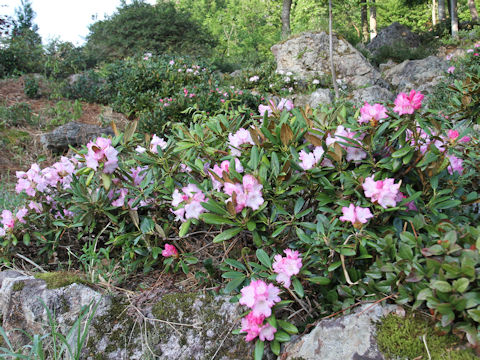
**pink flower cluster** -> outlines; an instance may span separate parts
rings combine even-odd
[[[359,206],[355,206],[352,202],[348,207],[342,207],[342,211],[343,215],[339,219],[343,222],[350,221],[355,227],[359,227],[363,224],[367,223],[369,219],[374,217],[369,208],[363,208]]]
[[[418,110],[422,106],[422,102],[424,95],[412,89],[408,95],[402,92],[398,95],[394,102],[395,106],[393,111],[398,113],[399,115],[408,114],[413,114],[415,110]]]
[[[111,144],[111,139],[100,137],[94,142],[89,142],[87,145],[88,152],[85,156],[86,166],[96,171],[100,163],[103,163],[103,169],[104,173],[113,173],[118,166],[118,157],[117,159],[118,152]]]
[[[177,188],[172,195],[172,206],[176,207],[183,203],[184,206],[176,210],[170,209],[176,216],[175,220],[179,220],[184,222],[191,218],[198,219],[201,213],[205,212],[205,210],[200,203],[209,201],[208,200],[203,192],[194,184],[190,184],[183,188],[181,193]]]
[[[364,190],[365,196],[369,198],[373,203],[377,203],[384,208],[391,207],[396,206],[398,193],[399,193],[400,183],[394,184],[395,179],[389,178],[382,180],[374,181],[374,175],[366,178],[362,186]]]
[[[270,100],[268,105],[266,105],[260,104],[258,110],[260,115],[263,117],[266,112],[268,117],[272,116],[274,112],[280,112],[284,110],[291,111],[294,107],[294,105],[292,101],[288,99],[282,98],[280,100],[277,105],[273,100]]]
[[[272,266],[274,272],[278,274],[276,278],[276,281],[283,284],[285,288],[289,288],[291,284],[291,277],[299,273],[302,266],[302,260],[298,251],[292,251],[291,249],[287,249],[283,251],[287,256],[283,257],[279,254],[275,255],[274,260],[275,260]]]
[[[318,146],[314,148],[313,152],[309,153],[308,153],[303,150],[302,149],[299,153],[300,164],[299,164],[301,168],[305,170],[309,170],[311,169],[319,163],[322,159],[324,152],[323,148],[319,146]],[[330,160],[326,159],[325,158],[321,165],[327,166],[331,165],[331,164]]]
[[[246,341],[250,341],[254,339],[258,336],[263,341],[267,340],[269,341],[273,340],[276,329],[268,323],[264,324],[264,320],[271,315],[273,305],[281,300],[279,296],[280,290],[272,284],[268,284],[261,280],[255,280],[241,290],[242,295],[239,301],[239,303],[248,307],[253,310],[242,320],[242,327],[241,332],[247,332]]]
[[[339,145],[346,150],[347,155],[346,160],[349,161],[358,161],[363,159],[367,157],[367,153],[356,144],[352,142],[348,141],[348,138],[359,142],[363,139],[365,135],[360,133],[354,132],[347,128],[347,130],[344,126],[340,125],[337,128],[333,137],[329,134],[327,137],[326,142],[327,146],[333,145],[335,142],[339,142]]]
[[[11,231],[14,229],[16,221],[17,221],[24,224],[27,222],[23,219],[27,215],[28,211],[24,206],[23,208],[19,209],[15,215],[15,217],[12,212],[8,210],[3,210],[1,215],[2,219],[1,221],[0,221],[3,226],[4,227],[0,227],[0,237],[2,237],[6,235],[6,233]]]
[[[211,170],[214,173],[220,178],[223,178],[223,175],[224,171],[227,175],[229,172],[230,161],[228,160],[224,160],[219,167],[216,163],[214,166]],[[221,190],[222,186],[222,182],[218,181],[214,175],[210,174],[210,176],[214,190],[219,191]],[[234,158],[235,164],[235,171],[238,173],[243,173],[244,169],[239,159],[238,158]]]
[[[228,137],[229,139],[229,143],[230,151],[231,155],[236,156],[241,156],[241,145],[246,144],[255,145],[254,141],[253,140],[249,131],[243,128],[241,128],[234,134],[230,133]]]
[[[365,123],[369,123],[373,125],[371,126],[376,126],[380,121],[387,118],[386,109],[383,105],[377,103],[371,106],[367,101],[364,105],[360,110],[360,117],[358,120],[359,124]]]
[[[163,150],[166,149],[167,145],[168,145],[166,141],[162,138],[159,137],[155,134],[153,134],[152,139],[151,139],[149,148],[150,152],[155,153],[153,154],[158,154],[158,147]],[[139,153],[144,153],[147,149],[141,146],[137,146],[135,150]]]
[[[265,202],[262,196],[262,191],[263,185],[252,175],[245,175],[242,180],[242,184],[236,183],[226,182],[224,185],[224,192],[231,196],[226,202],[232,202],[235,195],[235,202],[234,200],[235,210],[237,213],[241,211],[246,207],[250,207],[251,209],[256,210]]]

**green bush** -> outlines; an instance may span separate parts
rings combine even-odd
[[[39,97],[39,82],[37,78],[33,77],[26,77],[24,81],[24,92],[27,97],[32,99],[35,98]]]

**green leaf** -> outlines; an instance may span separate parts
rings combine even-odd
[[[290,341],[290,335],[283,331],[277,331],[275,334],[274,339],[280,342],[286,342]]]
[[[304,296],[304,290],[302,285],[300,281],[296,278],[294,278],[292,282],[294,290],[300,298],[303,298]]]
[[[140,227],[140,229],[143,234],[147,234],[152,233],[155,226],[155,222],[150,218],[148,217],[144,217],[142,220]]]
[[[275,340],[270,343],[270,348],[272,352],[273,353],[278,356],[280,353],[280,343],[276,340]]]
[[[298,330],[296,326],[286,321],[277,319],[277,323],[278,323],[280,327],[290,334],[297,334],[298,332]]]
[[[436,280],[431,283],[431,287],[441,292],[446,293],[453,291],[451,286],[448,282],[439,280]]]
[[[322,285],[328,285],[331,281],[329,278],[320,276],[317,276],[313,277],[307,278],[307,280],[315,284]]]
[[[262,249],[257,249],[256,254],[258,260],[259,260],[261,264],[268,268],[271,268],[271,260],[267,253]]]
[[[242,228],[240,227],[233,227],[235,228],[228,229],[219,234],[213,239],[213,243],[216,243],[224,241],[230,239],[242,231]]]
[[[101,175],[102,180],[103,184],[103,186],[107,192],[110,188],[111,184],[111,177],[107,174],[102,172]]]
[[[23,236],[23,243],[28,246],[30,243],[30,237],[29,233],[25,233]]]
[[[406,146],[398,150],[393,153],[392,153],[391,157],[394,158],[399,158],[404,156],[408,154],[412,149],[410,146]]]
[[[224,291],[224,292],[228,294],[230,293],[242,284],[245,279],[245,277],[243,278],[236,278],[231,281],[225,286]]]
[[[236,260],[228,258],[227,258],[223,261],[227,264],[231,266],[240,270],[246,271],[246,267],[240,262]]]
[[[421,300],[422,301],[427,299],[427,298],[432,296],[432,290],[429,288],[423,288],[417,295],[417,300]]]
[[[200,216],[200,220],[201,220],[208,224],[219,225],[225,225],[223,224],[231,225],[235,225],[236,223],[231,220],[221,216],[215,214],[209,213],[202,213]]]
[[[305,201],[303,198],[299,197],[296,201],[295,203],[294,210],[294,214],[298,214],[304,205]]]
[[[449,209],[450,208],[456,207],[461,204],[461,201],[459,200],[448,200],[435,205],[434,208],[437,210]]]
[[[264,342],[260,340],[257,340],[255,344],[254,355],[254,360],[262,360],[264,352]]]
[[[245,277],[246,276],[242,273],[235,271],[229,271],[222,274],[222,278],[229,279],[235,279],[240,278],[244,279]]]
[[[191,222],[191,219],[189,219],[181,225],[179,231],[179,237],[183,237],[184,236],[188,233]]]
[[[469,280],[466,278],[461,277],[463,278],[453,281],[453,289],[458,292],[461,293],[465,292],[469,285]]]
[[[202,207],[211,212],[220,215],[230,216],[227,210],[216,202],[213,200],[211,199],[207,202],[201,202]],[[207,215],[207,213],[203,213],[202,215],[201,213],[201,217],[205,215]]]

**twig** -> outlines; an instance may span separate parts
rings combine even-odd
[[[371,305],[357,314],[358,316],[369,310],[371,308],[377,304],[383,301],[393,297],[397,295],[395,292],[394,294],[392,294],[376,301],[371,304],[373,305]]]
[[[216,351],[211,358],[211,360],[214,360],[216,356],[222,347],[225,341],[230,334],[233,328],[234,328],[238,320],[237,318],[237,321],[235,321],[231,327],[227,332],[226,336],[223,338],[219,346]]]
[[[31,260],[22,255],[18,253],[17,253],[14,255],[29,263],[41,271],[45,273],[47,272],[40,266]]]
[[[425,333],[422,337],[423,342],[427,352],[428,358],[430,360],[431,360],[431,356],[427,345],[426,339],[426,335]]]
[[[359,281],[353,283],[350,278],[347,269],[346,271],[345,260],[344,255],[340,254],[341,264],[342,262],[342,267],[345,277],[346,280],[349,285],[355,285],[359,283]]]

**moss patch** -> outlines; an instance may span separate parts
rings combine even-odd
[[[63,287],[68,286],[74,283],[80,284],[89,285],[89,283],[76,274],[64,271],[58,271],[60,272],[55,272],[39,273],[34,275],[35,278],[43,280],[47,283],[47,289],[55,289]]]
[[[20,291],[25,287],[25,283],[22,281],[18,281],[13,284],[12,290],[15,292]]]
[[[439,335],[435,332],[433,323],[427,319],[418,315],[410,314],[403,318],[390,314],[377,325],[377,342],[380,350],[384,354],[386,359],[429,359],[429,358],[423,339],[424,334],[430,355],[432,360],[473,360],[478,359],[474,354],[471,349],[459,349],[460,343],[459,339],[452,335]]]

